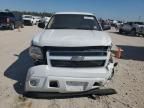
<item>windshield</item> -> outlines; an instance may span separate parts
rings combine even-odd
[[[62,15],[54,15],[51,19],[48,25],[47,26],[48,29],[77,29],[92,30],[101,30],[101,29],[95,17],[94,16],[86,15],[72,15],[66,14],[68,15],[64,15],[60,14]]]
[[[14,17],[13,13],[7,12],[0,12],[0,17]]]

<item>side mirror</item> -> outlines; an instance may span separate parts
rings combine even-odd
[[[111,28],[111,26],[109,25],[104,25],[102,26],[103,30],[110,30]]]
[[[42,23],[38,23],[38,27],[41,28],[45,29],[43,28],[45,28],[45,23],[41,22]]]

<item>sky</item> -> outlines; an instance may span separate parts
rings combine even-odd
[[[51,12],[71,11],[89,12],[94,13],[97,17],[117,19],[124,20],[143,20],[144,22],[144,0],[0,0],[0,10],[8,9],[13,10],[26,11]]]

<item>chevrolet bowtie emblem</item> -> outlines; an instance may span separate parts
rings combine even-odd
[[[83,61],[84,60],[84,56],[72,56],[71,61]]]

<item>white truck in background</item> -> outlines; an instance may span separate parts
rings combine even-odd
[[[41,20],[41,17],[37,16],[33,16],[34,20],[34,24],[38,24]]]
[[[32,25],[36,24],[36,20],[33,19],[35,18],[31,15],[23,15],[22,17],[25,25],[29,25],[34,26]]]
[[[50,17],[42,17],[40,21],[40,22],[45,24],[46,25],[47,25],[50,19]]]
[[[108,81],[112,79],[114,72],[114,68],[115,64],[112,59],[111,54],[112,41],[109,35],[103,31],[94,14],[89,13],[77,12],[59,12],[52,16],[50,21],[46,27],[43,23],[38,25],[40,28],[44,28],[44,31],[38,34],[33,38],[29,52],[34,62],[35,66],[31,67],[28,71],[25,84],[25,93],[35,93],[48,92],[69,93],[83,92],[92,93],[91,90],[97,90],[104,91],[100,89],[108,82]],[[110,92],[107,89],[106,91],[113,94],[112,89]]]
[[[136,31],[137,35],[142,36],[144,37],[144,22],[142,22],[138,25],[137,26]]]

